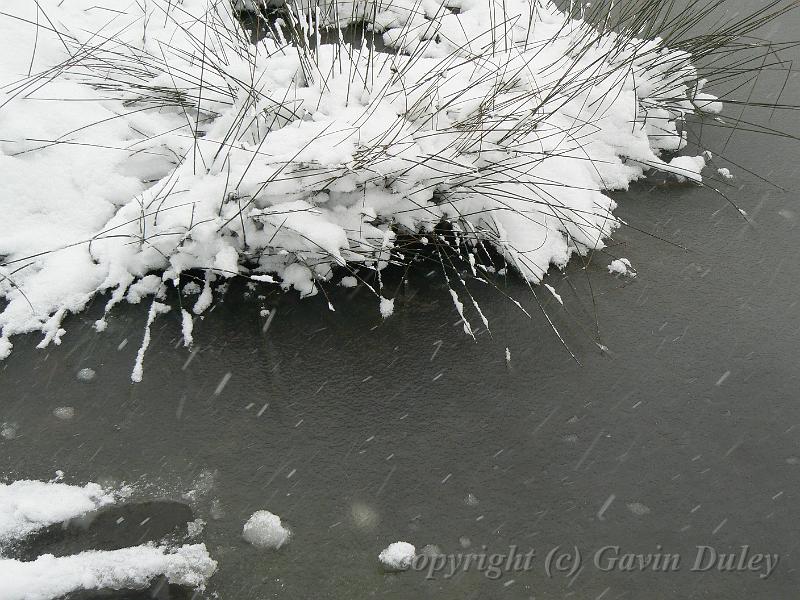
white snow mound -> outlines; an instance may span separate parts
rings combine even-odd
[[[624,275],[632,277],[636,277],[636,272],[627,258],[614,259],[609,265],[608,268],[609,273]]]
[[[260,548],[278,549],[286,543],[287,543],[291,536],[290,530],[282,525],[280,517],[266,510],[261,510],[254,513],[245,524],[243,530],[243,537],[249,543]]]
[[[384,567],[390,570],[405,570],[409,568],[416,554],[415,546],[407,542],[399,541],[391,544],[379,554],[379,560]]]

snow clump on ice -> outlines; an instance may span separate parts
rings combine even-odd
[[[609,264],[608,269],[609,273],[614,274],[618,274],[632,277],[636,277],[636,272],[627,258],[621,258],[613,261]]]
[[[405,570],[409,568],[416,554],[415,546],[407,542],[399,541],[391,544],[380,553],[378,558],[380,562],[386,569],[393,570]]]
[[[266,510],[261,510],[254,513],[245,524],[243,530],[243,537],[249,543],[260,548],[278,549],[290,540],[291,534],[290,530],[282,525],[280,517]]]

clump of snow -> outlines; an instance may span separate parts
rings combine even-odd
[[[691,99],[692,103],[697,110],[704,113],[715,114],[721,113],[723,109],[723,105],[716,96],[701,91],[708,81],[704,78],[698,81],[694,91],[691,95]]]
[[[300,293],[301,297],[314,296],[317,292],[314,280],[314,276],[312,272],[307,266],[297,263],[293,263],[287,267],[283,272],[282,281],[281,285],[284,290],[288,290],[292,287]]]
[[[381,296],[380,301],[380,314],[384,319],[390,317],[394,312],[394,299],[389,299]]]
[[[190,313],[187,310],[183,309],[181,310],[182,322],[182,327],[183,343],[185,347],[190,347],[193,343],[193,319]]]
[[[429,237],[440,222],[453,224],[470,244],[491,244],[527,281],[538,283],[551,266],[563,268],[572,255],[597,251],[619,225],[608,190],[624,189],[651,169],[665,170],[692,181],[701,182],[702,157],[678,157],[664,163],[661,153],[683,150],[687,137],[682,127],[687,112],[718,112],[717,100],[703,91],[689,53],[626,34],[598,30],[544,0],[457,2],[458,13],[439,0],[417,4],[320,2],[318,24],[362,20],[381,35],[390,52],[354,52],[348,43],[288,45],[268,37],[254,45],[235,19],[231,3],[214,0],[153,0],[120,4],[117,0],[40,0],[36,2],[7,2],[0,16],[0,175],[4,188],[0,198],[0,297],[8,301],[0,316],[0,359],[11,353],[13,335],[36,331],[43,333],[42,346],[61,343],[65,315],[82,310],[97,293],[111,292],[106,313],[122,300],[135,303],[162,293],[192,269],[208,273],[192,312],[201,314],[213,303],[212,282],[253,271],[281,282],[282,288],[312,297],[341,265],[380,270],[390,264],[398,231]],[[138,382],[153,317],[161,312],[154,301],[132,379]],[[317,36],[313,18],[300,14],[302,35]],[[453,296],[470,335],[460,298]]]
[[[49,600],[82,590],[110,590],[144,589],[157,577],[163,575],[173,584],[182,585],[203,589],[206,582],[216,570],[217,564],[209,555],[204,544],[183,545],[175,550],[161,547],[146,545],[110,551],[89,551],[74,555],[61,557],[42,555],[35,560],[26,562],[9,559],[0,559],[0,599],[5,600]]]
[[[388,570],[405,570],[409,568],[416,554],[415,546],[407,542],[399,541],[391,544],[380,553],[378,558],[381,564]]]
[[[342,287],[351,288],[357,287],[358,283],[356,277],[352,276],[346,276],[341,279],[340,284]]]
[[[702,183],[702,178],[701,173],[706,164],[705,156],[679,156],[672,159],[667,164],[662,166],[661,170],[674,174],[676,178],[680,183],[688,180],[697,183]]]
[[[636,272],[627,258],[619,258],[621,259],[616,259],[609,264],[608,269],[609,273],[614,274],[618,274],[632,277],[636,277]]]
[[[107,491],[95,483],[89,483],[83,487],[68,485],[63,483],[28,480],[21,480],[8,484],[0,484],[0,546],[12,540],[22,538],[42,528],[77,517],[114,503],[117,498],[114,492]]]
[[[243,537],[249,543],[260,548],[278,549],[290,540],[291,534],[290,530],[282,525],[280,517],[266,510],[261,510],[254,513],[245,524],[243,530]]]
[[[728,180],[732,180],[734,177],[731,172],[728,168],[723,167],[718,169],[717,170],[718,174],[721,175],[724,179]]]

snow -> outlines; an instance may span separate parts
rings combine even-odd
[[[713,114],[718,114],[722,112],[723,108],[722,103],[718,101],[717,97],[706,93],[700,93],[694,96],[693,101],[697,109],[703,112]]]
[[[544,286],[553,296],[559,303],[559,304],[563,305],[563,300],[560,295],[556,292],[554,288],[548,284],[544,284]]]
[[[416,554],[415,546],[407,542],[399,541],[391,544],[380,553],[378,558],[381,563],[386,569],[393,570],[405,570],[409,568]]]
[[[266,510],[261,510],[254,513],[245,524],[243,530],[243,537],[249,543],[259,548],[278,549],[290,540],[291,534],[290,530],[282,525],[280,517]]]
[[[306,266],[298,263],[294,263],[285,268],[283,275],[283,282],[281,285],[285,291],[293,287],[304,297],[315,295],[317,292],[314,282],[313,272]]]
[[[722,168],[717,169],[718,174],[727,180],[732,180],[734,177],[729,169],[727,168],[722,167]]]
[[[169,306],[154,300],[149,311],[142,343],[137,353],[135,364],[131,376],[132,382],[137,383],[142,380],[143,372],[143,362],[146,351],[149,346],[151,338],[151,326],[155,319],[160,314],[164,314],[170,310]],[[184,334],[187,332],[184,328]]]
[[[143,589],[158,576],[166,576],[171,583],[203,589],[208,578],[215,572],[217,564],[209,555],[204,544],[186,545],[171,549],[166,546],[144,545],[109,551],[89,551],[62,557],[44,554],[31,561],[22,561],[3,557],[4,547],[46,527],[86,515],[116,502],[125,492],[105,490],[96,483],[89,483],[84,486],[69,485],[58,481],[64,475],[58,471],[58,479],[50,482],[22,480],[0,485],[0,600],[51,600],[80,590],[131,589]]]
[[[3,544],[12,540],[19,539],[48,526],[81,516],[116,502],[117,497],[113,492],[107,491],[97,484],[89,483],[82,487],[55,482],[45,482],[30,480],[22,480],[7,484],[0,484],[0,551]]]
[[[702,178],[701,173],[707,162],[703,156],[679,156],[670,160],[667,164],[662,166],[661,170],[674,174],[679,182],[683,182],[688,180],[697,183],[702,183]]]
[[[207,579],[215,572],[217,564],[209,555],[204,544],[183,545],[174,550],[163,547],[146,545],[110,551],[87,551],[79,554],[61,557],[43,555],[32,561],[26,562],[10,559],[0,559],[0,600],[48,600],[81,590],[126,589],[141,589],[147,587],[152,580],[161,575],[167,576],[169,583],[203,589]]]
[[[608,268],[609,273],[624,275],[632,277],[636,277],[636,272],[627,258],[614,259],[609,265]]]
[[[270,38],[253,45],[236,22],[229,4],[212,0],[152,0],[136,3],[113,0],[8,2],[0,15],[0,179],[0,297],[8,301],[0,315],[0,360],[10,354],[14,335],[40,331],[43,346],[60,343],[67,332],[61,323],[68,314],[79,312],[99,293],[110,293],[106,314],[117,304],[159,297],[190,270],[206,271],[205,282],[192,311],[197,316],[211,307],[213,282],[253,272],[280,282],[282,289],[313,297],[342,265],[376,271],[388,266],[399,230],[429,236],[442,220],[457,226],[468,241],[490,244],[529,282],[538,283],[551,266],[562,269],[573,255],[599,250],[619,225],[608,190],[624,189],[651,169],[671,172],[684,181],[701,182],[704,157],[677,156],[667,163],[660,156],[685,149],[684,115],[691,112],[719,113],[723,106],[703,88],[688,53],[612,32],[599,33],[583,20],[572,21],[547,0],[462,1],[421,3],[321,2],[319,19],[330,24],[336,15],[369,21],[392,51],[351,53],[347,43],[292,48]],[[131,380],[139,381],[151,322],[163,310],[154,302]],[[380,299],[379,310],[386,317],[390,300]],[[463,316],[463,301],[453,294],[453,302]],[[107,316],[97,321],[96,330],[105,330]],[[192,334],[183,316],[184,341]]]
[[[380,297],[380,306],[379,310],[381,315],[384,319],[390,317],[394,312],[394,299],[388,299],[384,297]]]
[[[190,347],[193,343],[193,320],[191,314],[184,309],[181,310],[182,324],[182,329],[183,343],[184,347]]]

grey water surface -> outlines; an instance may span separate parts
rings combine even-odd
[[[789,191],[782,191],[718,157],[718,166],[730,166],[737,179],[712,182],[749,216],[746,220],[727,200],[706,187],[642,184],[617,195],[619,216],[635,228],[621,228],[607,250],[546,279],[564,299],[564,309],[542,288],[535,291],[575,358],[562,345],[525,286],[512,276],[500,281],[502,291],[523,303],[531,317],[491,288],[471,287],[491,323],[474,341],[464,333],[441,277],[421,266],[398,291],[395,314],[384,321],[369,290],[331,289],[332,313],[322,295],[306,300],[265,287],[251,292],[235,281],[209,314],[196,322],[194,351],[181,346],[179,313],[175,309],[155,322],[141,384],[129,380],[144,329],[148,305],[117,307],[103,334],[90,327],[102,312],[102,300],[67,321],[63,345],[37,351],[38,338],[17,339],[14,354],[0,365],[0,471],[5,479],[51,478],[59,468],[68,482],[133,483],[132,509],[163,516],[158,528],[142,532],[125,520],[105,519],[107,529],[85,531],[85,547],[156,540],[193,517],[208,522],[199,537],[220,566],[203,597],[224,600],[292,599],[524,599],[797,598],[800,590],[800,329],[798,235],[799,144],[788,139],[736,133],[724,154]],[[527,569],[493,574],[477,568],[385,573],[377,563],[378,552],[398,539],[446,553],[532,554]],[[290,542],[278,551],[258,550],[241,539],[242,525],[260,508],[279,514],[294,533]],[[796,112],[752,113],[775,130],[798,134]],[[638,562],[609,561],[623,554],[677,554],[666,571]],[[702,550],[700,570],[692,570],[700,546],[737,555],[727,569],[707,569],[713,550]],[[639,273],[634,279],[609,275],[605,266],[619,255],[629,258]],[[72,552],[76,543],[64,531],[34,542]],[[774,26],[768,34],[784,39],[799,27],[796,15]],[[783,93],[787,103],[800,98],[798,78],[792,77]],[[783,78],[766,76],[767,93],[778,92]],[[764,554],[777,555],[777,565],[767,578]],[[703,132],[722,147],[728,131]],[[276,310],[267,332],[261,308]],[[89,381],[76,375],[85,367],[96,373]]]

